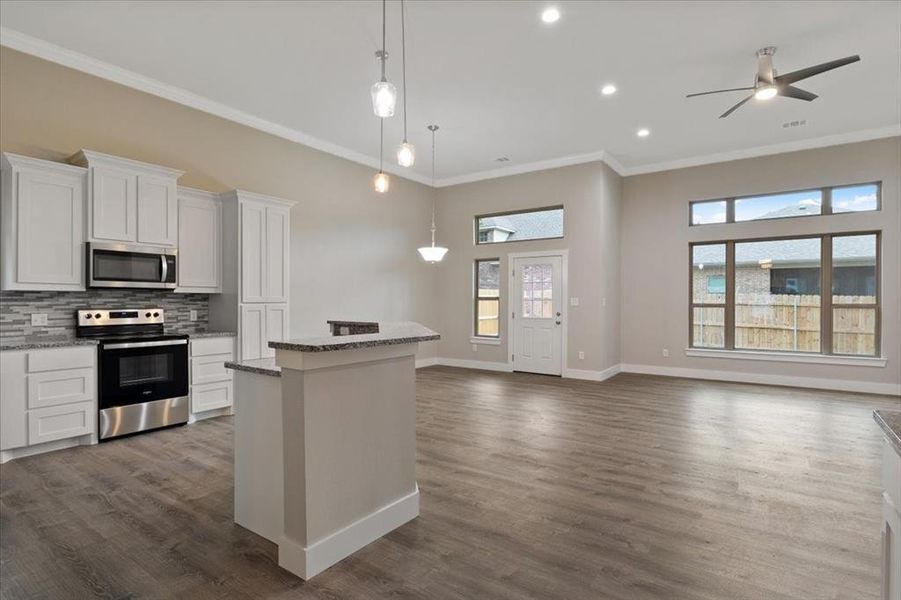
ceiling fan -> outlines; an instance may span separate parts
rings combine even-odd
[[[766,47],[757,51],[758,69],[753,86],[727,89],[688,94],[687,98],[705,95],[736,91],[754,91],[751,95],[736,104],[719,117],[725,118],[753,98],[764,100],[779,96],[809,101],[816,99],[817,95],[793,86],[792,84],[827,71],[859,61],[860,57],[855,55],[827,62],[781,75],[777,75],[772,58],[776,51],[776,47]]]

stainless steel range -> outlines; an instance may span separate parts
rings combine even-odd
[[[159,308],[112,310],[89,309],[77,311],[77,336],[98,339],[99,391],[99,436],[102,441],[124,435],[187,423],[189,410],[188,336],[164,333],[164,311]]]

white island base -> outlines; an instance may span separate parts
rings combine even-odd
[[[237,397],[235,459],[235,521],[279,545],[279,565],[303,579],[310,578],[419,515],[419,492],[415,477],[415,354],[420,340],[437,338],[437,334],[417,325],[429,335],[415,338],[360,335],[332,338],[325,351],[303,340],[269,343],[275,349],[280,378],[236,371]],[[282,480],[277,477],[277,446],[281,446]],[[281,401],[272,398],[275,381],[280,381]],[[283,514],[275,510],[279,495],[283,496]],[[273,426],[280,421],[282,431],[272,432]],[[371,339],[381,337],[381,346]]]

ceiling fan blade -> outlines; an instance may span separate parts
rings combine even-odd
[[[724,118],[728,116],[732,113],[750,100],[755,96],[752,94],[735,105],[733,106],[718,118]]]
[[[734,88],[718,90],[697,93],[687,94],[686,98],[712,94],[736,91],[744,91],[753,90],[753,87],[741,87],[739,88]]]
[[[779,88],[778,95],[785,97],[808,101],[812,101],[818,97],[817,95],[793,86],[788,85]]]
[[[859,61],[860,57],[855,55],[820,64],[777,76],[774,81],[778,85],[790,85],[796,82],[819,74],[840,67]]]

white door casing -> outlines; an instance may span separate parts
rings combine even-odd
[[[543,374],[563,375],[564,301],[564,264],[563,255],[550,254],[542,256],[520,256],[512,258],[512,280],[510,302],[511,320],[512,370]]]

